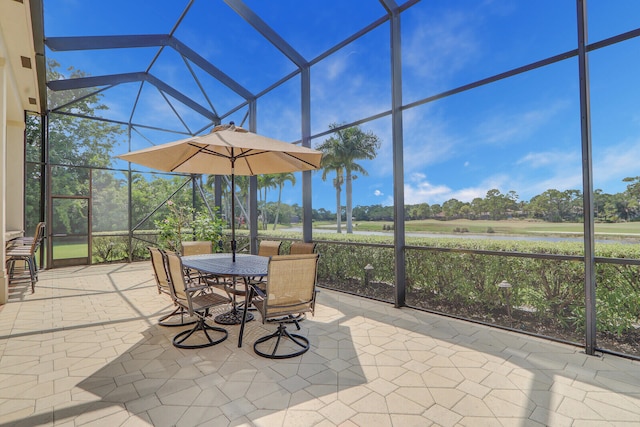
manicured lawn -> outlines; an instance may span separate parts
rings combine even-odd
[[[54,245],[53,252],[55,259],[83,258],[86,258],[88,255],[88,248],[86,243],[59,243]]]
[[[405,226],[407,232],[443,233],[447,234],[466,229],[470,233],[487,233],[490,229],[497,234],[515,234],[520,235],[537,234],[557,235],[576,234],[583,234],[583,223],[554,223],[538,221],[518,220],[504,220],[500,221],[482,220],[459,220],[443,221],[431,220],[424,220],[406,221]],[[596,234],[626,235],[640,235],[640,222],[631,222],[627,223],[595,223]],[[393,223],[389,221],[354,221],[354,229],[361,231],[382,231],[391,227]],[[330,224],[316,223],[313,227],[325,228]],[[346,228],[345,223],[342,228]]]

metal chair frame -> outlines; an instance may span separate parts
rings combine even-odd
[[[192,281],[185,273],[183,264],[179,254],[172,252],[165,252],[169,287],[176,304],[186,309],[190,315],[198,318],[193,329],[183,331],[175,335],[172,342],[175,347],[187,349],[193,349],[209,347],[223,342],[228,336],[228,331],[220,327],[209,325],[206,321],[212,308],[230,303],[231,299],[215,292],[207,285],[200,285]],[[186,344],[187,340],[197,332],[202,332],[206,339],[205,344]],[[215,332],[219,334],[219,338],[212,338],[209,332]]]
[[[263,324],[274,317],[278,323],[278,329],[271,334],[258,338],[254,344],[254,352],[260,356],[273,359],[282,359],[300,356],[310,349],[309,339],[297,333],[290,333],[286,327],[286,323],[294,323],[298,331],[300,329],[298,321],[292,316],[307,312],[314,313],[315,306],[318,254],[303,254],[301,255],[283,255],[270,258],[267,277],[264,290],[255,284],[250,284],[248,300],[252,302],[261,315]],[[284,353],[278,353],[279,348],[286,340],[290,341],[297,350]],[[269,342],[275,339],[275,343],[269,352],[262,350],[262,344]]]

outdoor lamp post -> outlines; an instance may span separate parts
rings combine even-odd
[[[371,264],[367,264],[364,268],[364,282],[365,286],[368,286],[369,285],[374,268]]]
[[[505,279],[498,284],[498,287],[504,292],[507,308],[507,312],[510,320],[512,320],[511,308],[510,301],[510,296],[512,285],[508,282]]]

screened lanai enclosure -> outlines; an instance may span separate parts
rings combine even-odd
[[[25,228],[30,234],[40,220],[49,224],[41,261],[48,267],[148,260],[148,245],[175,245],[175,238],[195,239],[202,224],[218,233],[214,238],[220,250],[229,250],[230,218],[237,219],[238,250],[254,253],[261,239],[297,240],[314,241],[321,255],[318,282],[323,286],[389,302],[395,306],[416,308],[579,345],[590,355],[605,351],[640,358],[640,250],[631,227],[613,240],[595,232],[601,223],[633,223],[640,200],[637,160],[640,148],[639,91],[640,14],[634,0],[514,1],[489,2],[428,0],[306,1],[217,0],[74,2],[43,0],[42,54],[46,61],[47,109],[27,118]],[[209,132],[215,125],[234,123],[258,134],[314,149],[353,130],[377,137],[374,152],[323,164],[322,170],[279,176],[240,177],[236,181],[236,210],[231,212],[229,176],[163,173],[119,160],[116,155]],[[480,221],[488,219],[530,224],[571,222],[580,226],[572,232],[563,229],[543,239],[511,237]],[[451,233],[433,234],[417,226],[427,220],[451,221]],[[479,229],[470,231],[454,221],[463,218],[474,219]],[[606,216],[620,207],[628,218]]]

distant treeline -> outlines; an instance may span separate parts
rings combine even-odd
[[[484,198],[477,197],[470,202],[463,202],[453,198],[441,204],[432,204],[424,203],[405,206],[405,216],[407,220],[436,219],[448,220],[455,219],[481,219],[498,220],[512,218],[525,218],[536,219],[552,222],[581,222],[583,218],[583,201],[582,192],[578,190],[568,190],[562,191],[550,189],[526,201],[520,201],[516,191],[510,191],[505,194],[496,189],[488,190]],[[634,221],[640,217],[640,177],[624,178],[623,182],[629,183],[623,193],[611,194],[605,193],[601,190],[595,190],[593,200],[595,221],[602,222]],[[353,218],[357,221],[392,221],[394,216],[393,207],[378,204],[367,206],[357,206],[353,208]],[[322,209],[313,209],[314,220],[335,220],[335,213]],[[343,219],[345,213],[343,208]]]

